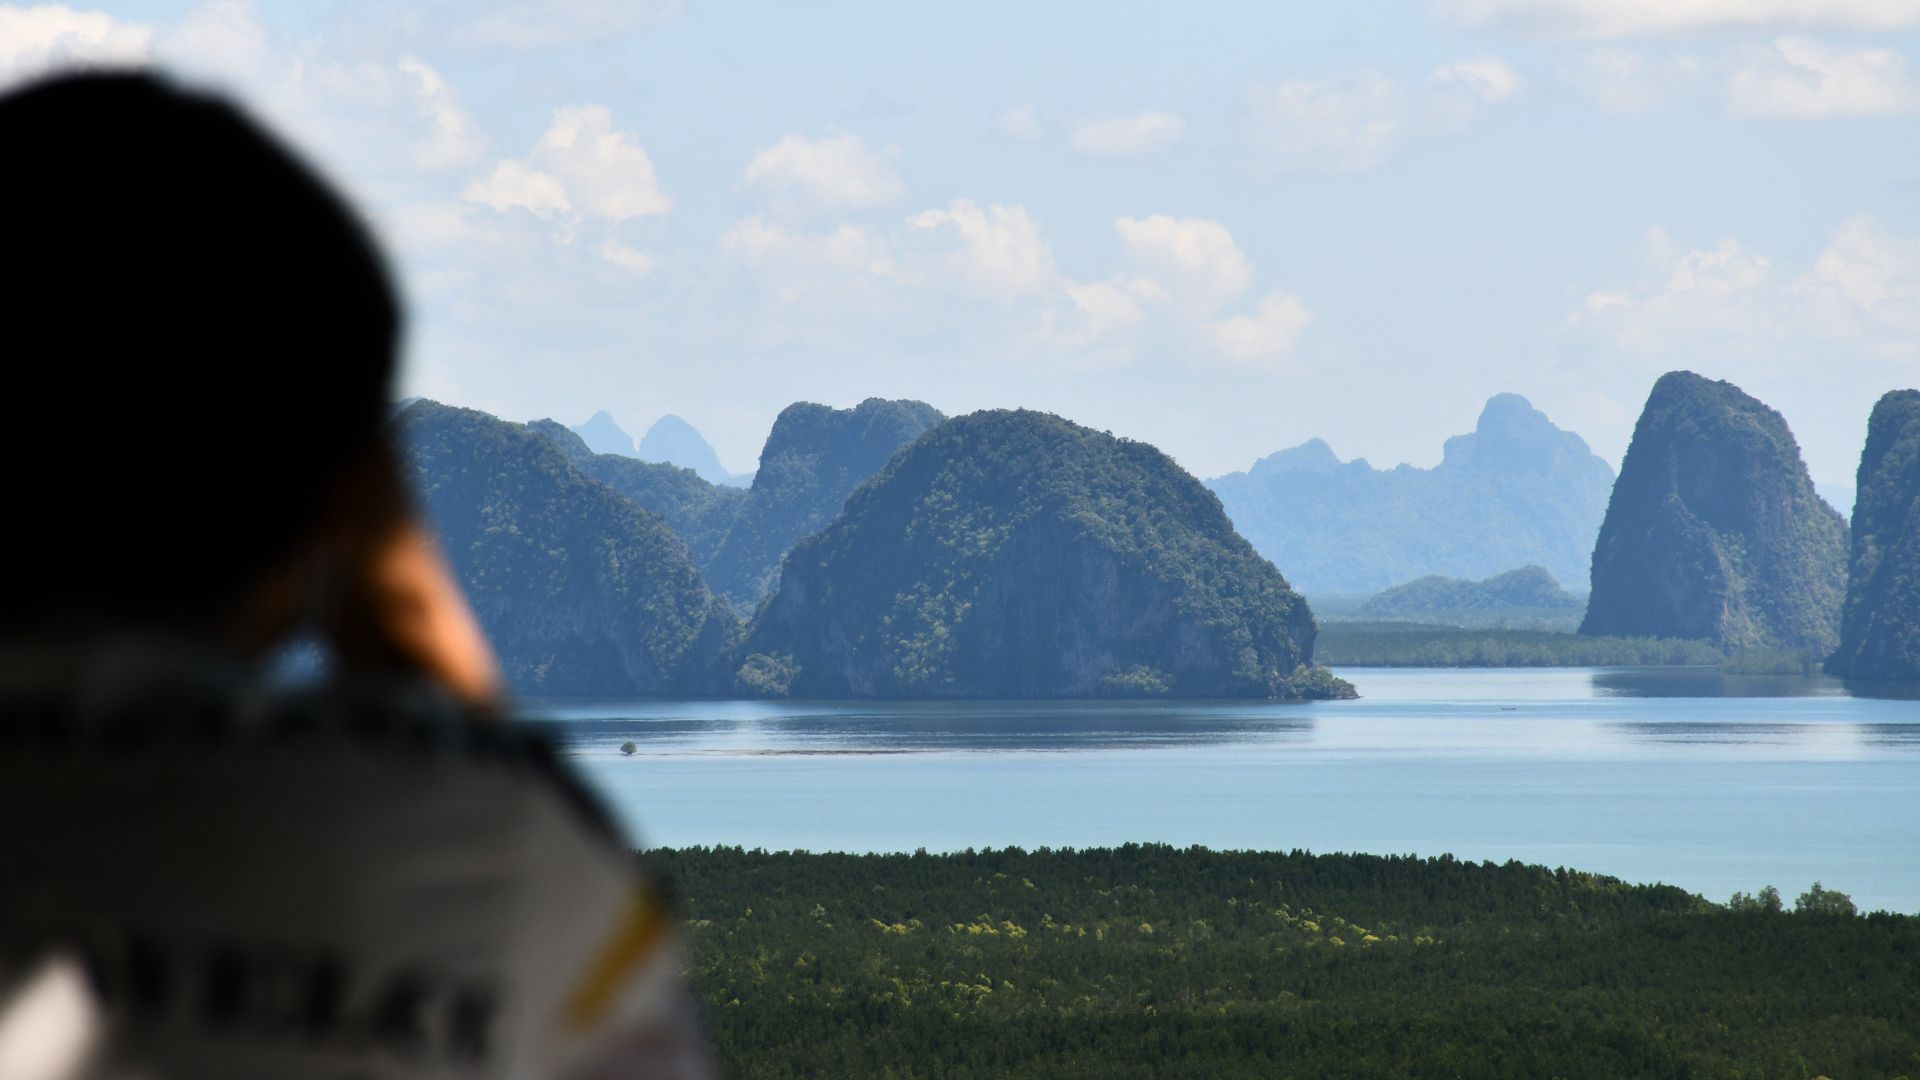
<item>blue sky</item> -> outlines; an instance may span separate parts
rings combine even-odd
[[[705,431],[731,469],[748,470],[774,414],[789,401],[918,396],[949,412],[1027,405],[1157,444],[1204,477],[1320,435],[1345,457],[1429,465],[1494,392],[1518,391],[1617,463],[1652,379],[1677,366],[1733,380],[1787,414],[1818,481],[1849,484],[1872,400],[1920,375],[1920,0],[1479,0],[1379,5],[874,3],[400,3],[0,5],[0,81],[76,62],[151,61],[233,91],[294,139],[368,208],[404,273],[414,325],[405,390],[522,419],[610,411],[634,433],[670,411]]]

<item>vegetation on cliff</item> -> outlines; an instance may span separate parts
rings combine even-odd
[[[417,492],[513,688],[525,694],[631,696],[681,693],[708,683],[712,659],[723,650],[738,623],[728,608],[709,593],[680,536],[663,519],[609,486],[582,473],[552,441],[531,429],[483,413],[422,400],[405,409],[396,423]]]
[[[811,697],[1340,696],[1351,690],[1311,665],[1315,626],[1307,604],[1234,530],[1215,496],[1158,450],[1038,413],[996,411],[949,420],[922,437],[857,493],[830,527],[798,544],[786,560],[777,593],[760,613],[741,652],[744,687]]]
[[[729,596],[742,611],[751,612],[773,586],[783,557],[796,542],[822,528],[840,512],[851,492],[883,468],[901,448],[941,421],[943,415],[923,402],[872,398],[849,410],[799,402],[781,411],[762,450],[759,467],[729,531],[708,564],[708,580],[715,592]]]
[[[685,540],[696,566],[707,574],[711,560],[732,527],[746,494],[740,488],[711,483],[688,468],[611,453],[595,453],[581,435],[549,419],[532,421],[528,426],[557,445],[580,471],[614,489],[664,519]]]
[[[1920,680],[1920,390],[1908,389],[1886,393],[1873,409],[1857,478],[1848,584],[1841,622],[1839,646],[1826,664],[1829,672],[1853,678],[1885,680]]]
[[[1846,576],[1847,526],[1815,492],[1793,436],[1781,415],[1731,384],[1675,371],[1657,381],[1637,424],[1596,545],[1584,634],[1707,639],[1729,650],[1780,649],[1823,654],[1835,647]]]

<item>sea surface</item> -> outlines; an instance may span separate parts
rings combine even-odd
[[[1116,702],[814,703],[666,701],[534,705],[535,718],[557,726],[562,745],[642,843],[852,851],[1113,845],[1137,840],[1225,848],[1402,853],[1549,864],[1679,885],[1716,900],[1773,883],[1790,899],[1815,880],[1850,894],[1862,908],[1920,912],[1920,692],[1883,689],[1868,697],[1827,678],[1733,677],[1696,669],[1343,669],[1364,696],[1357,701],[1302,704]]]

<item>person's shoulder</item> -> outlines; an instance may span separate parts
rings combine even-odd
[[[382,771],[463,779],[462,787],[514,788],[555,798],[582,826],[624,845],[620,831],[562,760],[554,741],[542,726],[468,708],[424,679],[359,675],[340,677],[244,664],[186,641],[128,635],[77,642],[0,643],[0,765],[30,766],[56,758],[73,766],[90,762],[117,770],[170,769],[191,762],[199,771],[224,765],[256,773],[266,785],[291,771],[340,771],[367,785]]]

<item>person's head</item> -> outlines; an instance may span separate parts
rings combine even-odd
[[[359,218],[307,167],[233,105],[145,74],[89,74],[48,80],[0,97],[0,352],[10,386],[0,427],[4,556],[0,558],[0,634],[126,624],[187,630],[219,619],[311,545],[338,487],[381,446],[397,349],[399,309],[387,271]]]

